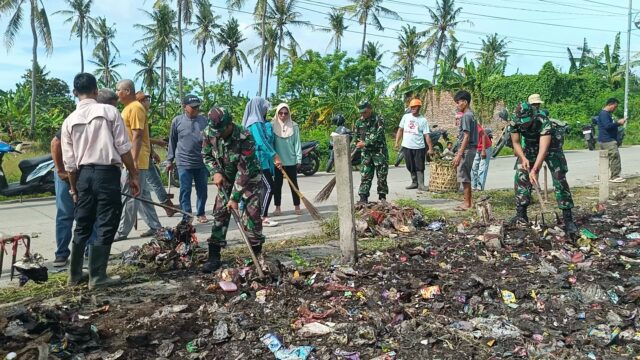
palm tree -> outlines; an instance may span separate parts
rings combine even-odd
[[[272,4],[269,4],[267,16],[269,23],[270,21],[277,30],[278,44],[277,67],[279,67],[281,63],[281,51],[283,47],[283,41],[285,36],[289,38],[291,42],[296,43],[292,33],[289,29],[289,26],[300,26],[313,27],[308,21],[297,20],[301,17],[301,14],[295,10],[297,0],[272,0]],[[276,94],[278,94],[279,88],[279,77],[277,75]]]
[[[54,13],[63,15],[68,17],[67,18],[64,23],[72,23],[71,32],[70,36],[74,35],[79,38],[81,65],[81,72],[84,72],[84,63],[83,42],[88,40],[88,38],[94,36],[94,25],[95,20],[89,15],[93,0],[65,0],[71,9],[72,10],[61,10]]]
[[[350,0],[353,4],[345,6],[340,9],[348,13],[352,14],[352,17],[357,17],[359,25],[363,25],[363,36],[362,41],[361,52],[362,54],[365,50],[368,20],[371,18],[373,25],[380,31],[385,30],[378,17],[381,14],[399,19],[400,18],[397,13],[382,6],[381,7],[382,0]]]
[[[132,63],[142,68],[136,73],[134,78],[135,80],[142,79],[143,87],[142,91],[146,89],[147,92],[153,92],[157,84],[159,76],[157,69],[158,56],[151,49],[147,48],[143,48],[142,50],[135,51],[141,56],[138,58],[133,58]]]
[[[264,39],[264,46],[260,45],[250,50],[246,53],[250,56],[255,54],[254,60],[259,63],[259,61],[265,61],[265,82],[265,96],[269,96],[269,80],[274,69],[274,65],[277,55],[278,38],[277,37],[277,29],[273,26],[269,26],[265,28],[266,32],[264,35],[260,34],[261,38]],[[257,29],[259,33],[261,29]]]
[[[460,52],[461,45],[454,38],[448,46],[444,56],[439,62],[440,67],[440,71],[438,75],[438,83],[441,88],[453,88],[452,83],[459,81],[461,69],[459,65],[465,55]]]
[[[94,31],[94,35],[96,42],[93,52],[93,57],[98,58],[106,54],[112,54],[112,49],[115,50],[115,54],[119,54],[119,50],[113,41],[116,33],[115,24],[111,26],[107,25],[106,18],[102,17],[98,17],[95,21]]]
[[[429,56],[435,49],[435,54],[433,78],[433,83],[435,84],[438,68],[438,63],[443,49],[449,41],[455,38],[455,29],[458,25],[468,21],[458,21],[457,18],[463,8],[455,8],[454,0],[436,0],[436,7],[435,11],[430,8],[428,9],[433,25],[423,33],[430,34],[426,42],[427,50]]]
[[[53,46],[51,32],[46,11],[42,2],[37,0],[29,0],[30,26],[33,40],[32,45],[32,60],[31,93],[30,118],[31,116],[30,136],[35,136],[36,104],[35,102],[37,93],[36,84],[36,67],[38,66],[37,57],[38,40],[41,39],[44,45],[47,55],[51,54],[53,50]],[[5,46],[9,49],[13,46],[17,34],[21,29],[23,17],[23,10],[22,6],[26,0],[2,0],[0,3],[0,15],[11,14],[4,37]]]
[[[482,39],[482,45],[478,58],[482,61],[488,64],[494,64],[499,61],[504,61],[508,57],[506,47],[507,49],[508,41],[504,38],[499,38],[497,33],[486,36],[486,39]]]
[[[178,14],[177,12],[178,44],[178,77],[179,87],[178,85],[179,98],[182,99],[183,97],[183,67],[182,63],[183,55],[183,44],[182,40],[183,36],[183,30],[182,26],[185,25],[187,26],[191,24],[191,22],[193,11],[193,0],[176,0],[177,4]]]
[[[151,21],[149,25],[136,24],[133,26],[144,31],[143,38],[135,42],[142,42],[160,58],[160,82],[161,88],[160,92],[163,94],[163,101],[166,105],[166,85],[167,55],[171,55],[175,58],[176,55],[177,35],[174,31],[174,25],[176,21],[176,12],[163,2],[159,4],[152,12],[144,11]],[[163,116],[166,115],[166,106],[163,107]]]
[[[382,69],[388,69],[388,67],[381,65],[382,59],[384,55],[388,51],[382,51],[382,46],[379,42],[375,42],[368,41],[365,47],[364,51],[361,56],[372,61],[376,61],[376,68],[373,74],[373,79],[376,80],[377,71],[382,73]],[[360,79],[358,79],[358,86],[359,88]]]
[[[124,64],[116,62],[116,55],[112,56],[109,50],[102,50],[97,54],[93,54],[97,61],[89,60],[89,62],[93,64],[97,67],[94,73],[98,78],[98,81],[103,87],[110,88],[116,84],[116,83],[121,77],[120,75],[115,69],[122,66]]]
[[[205,71],[204,60],[207,48],[210,45],[215,52],[215,33],[219,27],[218,22],[221,17],[214,15],[211,9],[211,4],[209,0],[196,0],[196,5],[198,12],[195,16],[195,26],[193,38],[193,42],[201,53],[201,74],[203,98],[207,97],[206,92]]]
[[[415,66],[421,63],[421,60],[427,56],[424,52],[424,43],[421,41],[424,34],[418,32],[415,26],[405,26],[403,25],[401,29],[403,31],[398,35],[399,44],[399,48],[394,54],[397,59],[396,63],[403,75],[403,85],[408,85],[413,76],[414,72]]]
[[[334,47],[334,51],[341,51],[341,43],[345,30],[349,29],[344,23],[344,11],[336,10],[334,9],[330,15],[329,13],[329,19],[330,29],[321,29],[325,32],[330,32],[333,34],[327,47],[328,49],[333,43]]]
[[[256,22],[260,27],[259,34],[265,34],[266,21],[267,5],[268,0],[257,0],[254,10],[254,15]],[[261,54],[259,76],[258,96],[262,96],[262,89],[264,74],[264,70],[265,60]],[[244,4],[246,0],[227,0],[227,4],[230,8],[235,9],[240,9]],[[266,46],[264,37],[261,37],[261,53],[263,54],[267,52],[263,48]]]
[[[232,17],[228,21],[216,34],[216,40],[224,49],[213,57],[210,63],[210,67],[218,63],[217,71],[218,75],[227,75],[229,80],[229,95],[231,98],[233,94],[232,90],[233,70],[240,76],[243,72],[243,62],[251,72],[251,68],[243,51],[239,47],[240,43],[246,40],[240,32],[238,20]]]

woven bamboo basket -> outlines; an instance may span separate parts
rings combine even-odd
[[[457,181],[457,170],[450,161],[432,161],[430,164],[430,168],[429,191],[439,193],[446,192],[457,191],[459,187],[459,183]]]

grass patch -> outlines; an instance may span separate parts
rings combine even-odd
[[[419,201],[413,199],[402,198],[404,199],[398,199],[393,202],[401,207],[408,207],[416,209],[420,211],[426,221],[431,221],[443,218],[446,214],[446,212],[438,209],[427,207],[417,202]]]
[[[35,299],[45,299],[55,297],[68,290],[66,286],[67,278],[67,272],[63,273],[49,274],[49,281],[39,284],[30,281],[24,287],[10,286],[0,289],[0,303],[8,303],[31,297]]]

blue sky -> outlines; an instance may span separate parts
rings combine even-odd
[[[569,66],[566,48],[570,47],[577,57],[585,36],[594,52],[600,53],[606,43],[613,43],[616,31],[621,31],[623,50],[626,46],[627,0],[457,0],[456,5],[462,8],[461,19],[468,21],[457,28],[456,35],[463,44],[462,51],[473,58],[486,34],[497,33],[509,40],[509,53],[507,73],[537,73],[543,63],[550,60],[565,71]],[[149,20],[141,9],[151,10],[154,0],[139,1],[121,0],[93,0],[92,17],[105,16],[108,23],[116,24],[117,32],[115,42],[120,51],[119,61],[126,65],[117,70],[124,78],[132,78],[138,69],[131,61],[143,44],[133,44],[142,35],[133,25],[137,23],[148,24]],[[64,17],[53,12],[67,8],[66,2],[61,0],[44,0],[53,34],[54,52],[48,57],[43,50],[39,51],[39,63],[46,66],[51,75],[70,83],[80,67],[78,38],[69,38],[70,25],[64,23]],[[398,47],[397,34],[401,26],[408,23],[421,30],[427,28],[430,21],[426,7],[434,7],[437,0],[384,0],[382,5],[399,13],[401,20],[381,18],[385,31],[379,31],[369,27],[367,40],[380,42],[386,52],[383,65],[392,66],[394,62],[392,54]],[[0,61],[0,88],[6,90],[14,87],[31,63],[31,36],[28,17],[12,48],[8,51],[2,46]],[[240,46],[245,52],[259,45],[260,39],[250,26],[253,20],[249,12],[254,8],[254,2],[248,1],[243,11],[230,12],[222,0],[213,0],[214,10],[225,22],[230,16],[237,17],[247,40]],[[303,19],[317,25],[327,26],[330,8],[348,4],[349,0],[298,0],[298,9]],[[292,28],[293,32],[303,51],[310,48],[325,53],[331,34],[302,28]],[[342,44],[344,50],[354,57],[360,51],[362,27],[354,21],[346,20],[349,27]],[[200,72],[199,57],[187,34],[185,45],[184,76],[198,79]],[[251,63],[254,74],[245,69],[244,76],[234,76],[234,89],[254,95],[257,87],[257,66]],[[418,66],[415,76],[431,79],[433,63]],[[632,58],[640,49],[640,30],[633,30],[631,38]],[[86,61],[95,43],[90,41],[85,47],[85,70],[93,71],[95,67]],[[5,15],[0,18],[0,31],[4,33],[9,17]],[[209,81],[217,78],[214,68],[208,68],[206,76]],[[169,66],[177,69],[177,62],[170,58]],[[640,10],[640,4],[635,4],[634,17]]]

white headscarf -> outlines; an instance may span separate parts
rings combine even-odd
[[[277,106],[275,115],[273,119],[272,124],[273,131],[275,135],[281,138],[287,138],[293,135],[293,131],[294,123],[291,118],[290,110],[288,104],[282,103]],[[288,109],[288,114],[284,121],[281,121],[279,115],[278,116],[279,111],[284,108]]]

